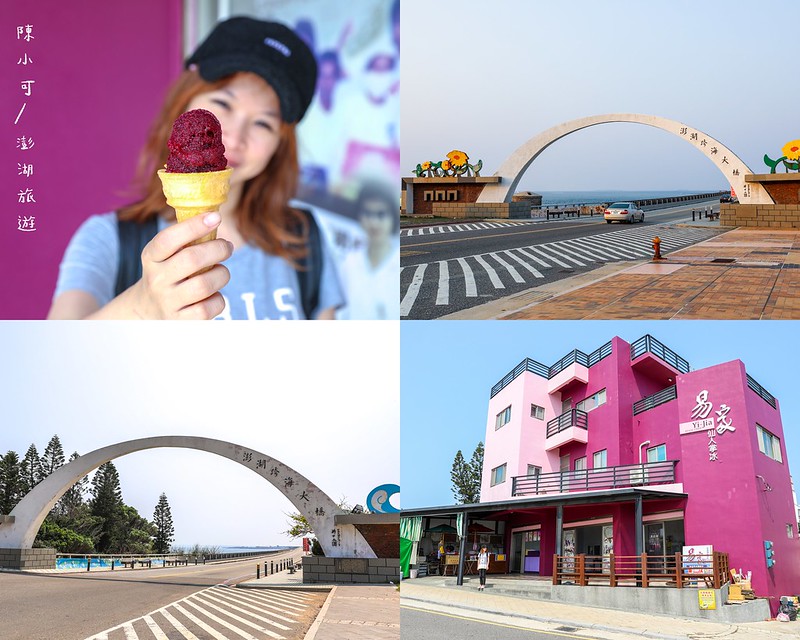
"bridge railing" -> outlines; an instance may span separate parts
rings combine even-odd
[[[603,215],[605,209],[612,202],[581,201],[577,202],[535,205],[531,206],[532,214],[546,217],[555,216],[559,217]],[[731,193],[728,191],[715,192],[645,199],[631,200],[640,208],[656,209],[686,202],[695,202],[707,200],[716,200],[722,195]]]

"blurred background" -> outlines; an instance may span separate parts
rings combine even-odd
[[[333,252],[351,305],[338,313],[341,318],[366,319],[399,318],[399,244],[397,224],[376,225],[378,209],[388,208],[394,221],[399,212],[399,0],[361,0],[357,3],[333,3],[322,0],[162,0],[62,2],[58,0],[34,0],[4,6],[0,44],[0,135],[0,196],[4,211],[0,234],[4,276],[0,285],[0,319],[44,319],[50,305],[60,261],[71,235],[89,215],[112,211],[135,198],[130,189],[140,149],[169,85],[181,72],[184,60],[220,20],[239,15],[279,21],[295,29],[314,51],[319,67],[317,94],[298,130],[302,184],[297,196],[299,204],[311,205]],[[385,247],[380,264],[367,259],[367,250],[380,244]]]

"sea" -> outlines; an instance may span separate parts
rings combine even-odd
[[[710,193],[723,190],[718,188],[710,188],[706,190],[637,191],[614,190],[600,191],[533,191],[542,196],[542,205],[595,204],[612,203],[618,201],[641,200],[688,195],[699,193]]]

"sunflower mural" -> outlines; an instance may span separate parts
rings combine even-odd
[[[783,163],[787,173],[790,171],[800,171],[800,143],[800,139],[795,139],[785,144],[782,149],[782,156],[776,160],[772,160],[766,153],[764,156],[764,161],[766,165],[770,167],[770,173],[774,174],[779,163]]]
[[[468,177],[470,176],[479,177],[482,166],[482,159],[473,165],[469,163],[469,156],[465,152],[458,150],[453,150],[446,154],[446,159],[435,162],[429,160],[418,164],[414,171],[415,177]]]

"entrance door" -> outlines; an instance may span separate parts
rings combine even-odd
[[[523,544],[522,540],[523,534],[522,532],[512,533],[511,545],[512,549],[511,554],[511,572],[522,573],[522,556],[523,558],[522,550]]]
[[[664,557],[665,553],[664,548],[665,544],[664,535],[664,526],[662,522],[657,523],[649,523],[645,525],[645,551],[648,556],[648,570],[663,572],[664,568]]]

